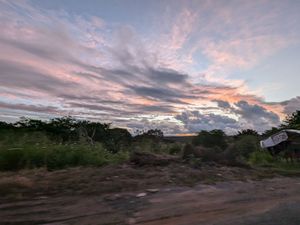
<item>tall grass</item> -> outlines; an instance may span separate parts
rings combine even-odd
[[[114,154],[108,151],[99,143],[92,145],[85,143],[70,143],[68,144],[52,143],[48,140],[46,136],[41,133],[22,134],[14,133],[12,132],[10,135],[0,136],[0,170],[17,170],[25,168],[30,168],[45,167],[51,170],[77,166],[102,166],[108,164],[120,163],[128,159],[129,155],[126,151],[122,151]]]

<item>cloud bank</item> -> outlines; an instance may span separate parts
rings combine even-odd
[[[230,79],[226,74],[232,71],[249,68],[262,58],[287,45],[293,40],[294,34],[284,36],[269,31],[277,28],[272,24],[265,30],[263,24],[271,22],[270,18],[280,12],[272,11],[265,18],[260,18],[262,26],[257,28],[253,22],[246,26],[251,18],[239,21],[232,21],[238,16],[236,11],[219,4],[213,5],[205,1],[199,12],[190,6],[184,6],[182,11],[176,15],[175,20],[170,20],[167,32],[159,34],[150,40],[139,34],[135,28],[127,24],[114,24],[92,15],[74,15],[67,12],[42,9],[26,1],[15,2],[7,1],[0,1],[0,93],[0,119],[13,120],[22,115],[44,118],[69,115],[81,118],[111,122],[115,125],[133,129],[161,128],[168,134],[192,133],[200,130],[223,129],[229,133],[233,133],[240,129],[251,128],[261,131],[279,124],[283,113],[289,113],[299,108],[299,96],[284,102],[272,103],[265,102],[263,97],[254,91],[250,91],[244,80]],[[199,52],[211,62],[200,70],[201,60],[197,56]],[[247,11],[255,6],[247,2],[240,10]],[[204,18],[198,18],[203,11],[212,13]],[[241,29],[228,29],[237,24]],[[163,28],[158,25],[158,30]],[[215,34],[220,33],[223,37]]]

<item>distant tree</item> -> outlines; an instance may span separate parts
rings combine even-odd
[[[145,134],[144,132],[144,135],[151,136],[155,137],[162,138],[164,135],[162,131],[158,129],[152,129],[148,130]]]
[[[193,143],[195,145],[199,145],[210,148],[213,147],[218,147],[222,149],[225,149],[227,146],[226,138],[226,134],[221,130],[215,129],[216,130],[208,131],[203,131],[199,132],[197,136],[194,138]]]
[[[21,117],[20,120],[13,124],[14,126],[18,128],[25,129],[32,131],[41,131],[45,130],[47,126],[47,122],[41,121],[41,120],[26,118],[28,117]]]
[[[3,129],[10,129],[14,128],[13,124],[2,121],[0,121],[0,127],[1,131]]]
[[[265,137],[265,138],[270,136],[280,131],[281,129],[276,127],[272,127],[271,129],[264,131],[265,132],[261,135],[264,137]]]
[[[280,126],[283,128],[289,128],[296,129],[300,129],[300,110],[297,110],[297,111],[293,113],[290,115],[286,116],[286,117],[283,124]]]
[[[237,132],[239,133],[235,136],[237,137],[244,136],[259,136],[258,132],[256,130],[250,129],[245,129]]]
[[[135,138],[137,139],[146,138],[163,138],[164,135],[162,131],[158,129],[151,129],[147,131],[143,130],[136,130],[135,133],[137,134]]]

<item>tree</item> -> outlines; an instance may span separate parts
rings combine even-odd
[[[137,130],[136,133],[139,134],[135,136],[136,141],[137,140],[142,139],[159,139],[163,138],[164,135],[162,131],[158,129],[151,129],[147,131],[139,130]]]
[[[264,138],[265,136],[265,138],[270,136],[280,131],[282,129],[280,129],[276,127],[272,127],[271,129],[265,131],[262,135]]]
[[[10,123],[7,123],[3,121],[0,121],[0,129],[11,129],[15,127]]]
[[[227,146],[226,139],[226,135],[222,130],[214,129],[216,130],[208,131],[203,131],[199,132],[197,136],[194,138],[193,143],[195,145],[201,145],[205,147],[211,148],[212,147],[218,147],[222,149],[225,149]]]
[[[164,136],[162,131],[158,129],[152,129],[148,130],[145,134],[145,135],[150,136],[159,137],[157,138],[162,138]]]
[[[236,136],[236,137],[245,136],[259,136],[259,135],[256,130],[250,129],[246,129],[239,131],[237,135]]]
[[[104,143],[106,148],[113,153],[116,153],[122,149],[127,147],[131,144],[132,138],[131,134],[128,131],[128,130],[120,128],[113,128],[108,131],[108,137]]]
[[[297,110],[297,111],[293,113],[290,115],[288,115],[284,121],[284,124],[281,125],[281,127],[285,128],[300,129],[300,110]]]

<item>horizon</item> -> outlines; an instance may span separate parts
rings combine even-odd
[[[193,134],[201,130],[222,129],[228,134],[233,134],[242,129],[253,129],[261,132],[279,125],[287,115],[300,109],[299,77],[300,39],[300,1],[203,1],[136,1],[132,0],[94,1],[83,1],[54,0],[50,1],[26,0],[14,1],[0,0],[0,87],[0,121],[13,122],[23,116],[43,120],[64,116],[93,121],[110,122],[117,127],[123,127],[131,131],[138,129],[159,129],[169,136]]]

